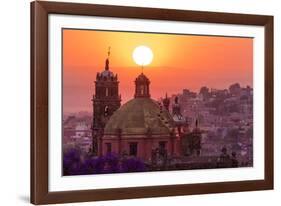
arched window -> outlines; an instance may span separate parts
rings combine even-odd
[[[141,85],[140,88],[141,92],[140,90],[142,96],[143,94],[144,96],[144,85]]]
[[[106,96],[110,95],[109,94],[109,90],[110,89],[106,88]]]

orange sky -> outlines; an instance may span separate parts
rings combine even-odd
[[[157,99],[166,93],[171,94],[181,93],[184,88],[194,91],[198,91],[202,86],[219,89],[226,88],[231,84],[237,82],[244,86],[248,85],[252,86],[253,76],[253,39],[249,38],[243,38],[204,36],[184,35],[141,33],[80,30],[68,30],[63,30],[63,100],[64,112],[92,111],[91,99],[94,91],[94,82],[96,77],[96,73],[103,71],[108,47],[111,46],[110,65],[110,71],[118,74],[120,82],[119,90],[122,98],[122,104],[132,98],[134,94],[134,81],[136,77],[141,71],[140,67],[135,64],[132,57],[132,53],[135,47],[142,45],[146,45],[152,49],[154,56],[152,63],[144,68],[144,74],[148,76],[151,81],[151,92],[152,98]]]

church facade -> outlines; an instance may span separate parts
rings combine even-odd
[[[108,153],[114,153],[123,156],[134,156],[140,158],[145,161],[153,162],[156,157],[164,158],[186,155],[190,149],[189,139],[200,144],[200,141],[194,141],[201,138],[197,126],[196,133],[196,137],[188,130],[188,124],[185,119],[181,114],[181,109],[177,97],[173,105],[170,113],[170,100],[167,95],[162,102],[158,102],[152,99],[150,93],[150,81],[148,77],[142,73],[135,79],[135,91],[134,98],[130,100],[121,106],[121,97],[118,93],[118,77],[109,70],[109,60],[107,57],[105,68],[103,72],[97,74],[95,84],[95,95],[93,95],[93,153],[96,155],[105,155]],[[197,156],[201,153],[197,151]]]
[[[122,155],[136,156],[145,160],[149,160],[153,156],[153,152],[159,152],[165,154],[173,154],[177,152],[177,137],[174,128],[174,123],[172,117],[167,110],[166,110],[154,100],[150,98],[149,86],[150,82],[148,78],[142,73],[135,79],[135,93],[134,98],[126,103],[112,115],[105,127],[103,137],[100,142],[102,150],[101,154],[105,154],[109,152],[113,152]]]

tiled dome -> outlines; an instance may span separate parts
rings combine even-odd
[[[136,98],[131,100],[119,108],[111,117],[105,127],[104,134],[116,134],[117,131],[121,131],[123,135],[124,134],[131,134],[138,135],[146,134],[148,130],[153,134],[165,134],[169,135],[173,127],[173,121],[170,115],[166,110],[162,111],[156,101],[149,98]]]

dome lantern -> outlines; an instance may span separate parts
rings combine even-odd
[[[137,98],[150,98],[150,93],[149,89],[150,81],[142,72],[136,79],[135,82],[135,93],[134,97]]]

